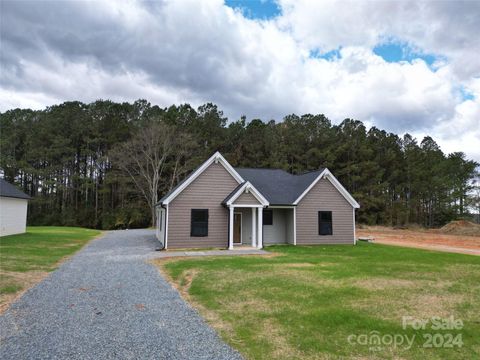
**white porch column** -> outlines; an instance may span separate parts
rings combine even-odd
[[[234,217],[234,208],[235,207],[231,206],[229,208],[229,230],[228,249],[231,250],[233,249],[233,235]]]
[[[259,207],[261,208],[258,208],[258,235],[257,248],[261,249],[263,246],[263,207]]]
[[[256,247],[256,231],[257,233],[256,224],[256,208],[254,207],[252,207],[252,247]]]

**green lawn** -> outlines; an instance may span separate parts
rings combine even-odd
[[[34,284],[39,279],[43,278],[47,272],[54,270],[62,259],[78,250],[86,243],[94,237],[100,234],[100,231],[88,229],[71,227],[27,227],[27,233],[2,237],[0,237],[0,305],[5,304],[12,296],[8,297],[5,295],[14,295],[25,288]]]
[[[224,339],[248,358],[254,359],[321,358],[342,358],[471,359],[480,357],[480,257],[466,255],[443,253],[373,244],[360,243],[356,246],[328,246],[306,247],[278,246],[269,248],[274,254],[268,257],[253,256],[158,260],[157,263],[184,295],[218,331]],[[431,317],[446,319],[452,316],[463,321],[463,329],[433,330]],[[415,330],[410,326],[402,328],[402,316],[410,316],[416,319],[431,319],[424,330]],[[423,346],[429,344],[429,334],[435,337],[431,348]],[[380,338],[380,345],[364,343],[376,339]],[[397,339],[397,347],[390,343],[390,336]],[[406,335],[413,343],[408,348]]]

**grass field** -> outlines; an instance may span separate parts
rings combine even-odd
[[[421,250],[363,243],[356,246],[270,247],[272,255],[265,257],[258,256],[157,260],[157,264],[186,298],[193,304],[229,344],[251,359],[305,359],[342,358],[471,359],[480,357],[480,257],[466,255],[433,252]],[[463,321],[462,329],[432,330],[432,316],[447,319],[452,316]],[[415,330],[410,326],[402,327],[402,316],[410,316],[415,319],[430,319],[425,329]],[[436,338],[432,347],[428,347],[431,343],[428,333]],[[396,345],[390,342],[390,336],[396,337]]]
[[[22,234],[0,237],[0,312],[6,308],[11,301],[17,297],[20,293],[45,277],[48,273],[56,268],[61,260],[77,251],[87,242],[94,237],[100,234],[100,231],[82,228],[66,227],[28,227],[26,233]]]

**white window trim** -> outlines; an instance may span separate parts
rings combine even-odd
[[[355,208],[359,208],[360,206],[358,203],[333,175],[328,169],[324,169],[314,181],[310,185],[295,201],[292,205],[297,205],[303,198],[318,182],[320,180],[324,178],[330,181],[330,182],[340,193],[351,205],[351,206]]]
[[[218,163],[222,164],[225,168],[240,185],[245,180],[238,173],[218,151],[214,154],[206,161],[193,173],[174,191],[162,202],[165,205],[167,205],[174,199],[186,188],[199,176],[213,163]]]
[[[268,200],[248,181],[246,183],[241,186],[227,202],[227,206],[235,205],[236,206],[240,206],[238,205],[233,204],[244,192],[248,191],[259,201],[262,206],[268,206],[269,204]]]

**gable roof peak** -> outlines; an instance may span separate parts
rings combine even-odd
[[[245,182],[241,175],[237,172],[223,156],[219,151],[217,151],[211,156],[194,171],[186,178],[182,181],[168,193],[159,201],[159,204],[167,205],[169,203],[180,193],[187,187],[200,175],[213,163],[220,163],[230,174],[239,184]]]

